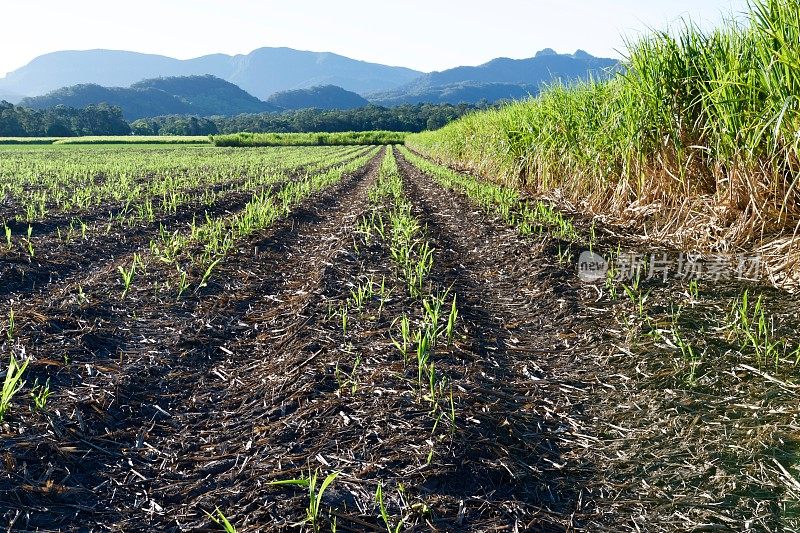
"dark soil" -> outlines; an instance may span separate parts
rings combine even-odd
[[[118,245],[98,240],[84,257],[65,256],[56,283],[0,287],[1,294],[16,297],[17,341],[7,347],[32,358],[27,382],[50,380],[53,395],[44,411],[33,412],[19,400],[0,432],[0,522],[11,531],[219,531],[207,514],[219,508],[240,531],[294,531],[306,517],[307,490],[270,482],[339,472],[323,499],[320,528],[328,532],[334,519],[338,531],[386,531],[374,498],[380,484],[392,525],[403,519],[402,531],[653,531],[790,530],[785,491],[771,458],[789,466],[786,441],[799,442],[795,389],[779,386],[766,390],[746,372],[691,388],[675,381],[674,354],[649,363],[643,353],[657,353],[658,343],[641,340],[633,351],[614,314],[628,304],[605,302],[600,287],[579,282],[572,266],[558,261],[563,244],[545,236],[527,239],[476,208],[462,195],[444,189],[398,157],[406,193],[436,255],[425,291],[456,296],[460,315],[453,343],[439,342],[432,356],[444,388],[435,413],[418,382],[416,361],[405,363],[396,345],[399,318],[407,315],[414,325],[424,312],[419,299],[410,297],[384,242],[358,233],[357,222],[375,209],[366,195],[377,175],[380,158],[305,203],[274,226],[237,246],[206,288],[181,300],[158,289],[166,273],[157,264],[147,269],[123,301],[113,258],[145,246],[153,232],[133,230]],[[350,291],[371,280],[386,287],[388,297],[370,299],[355,310]],[[665,302],[676,286],[654,286],[653,300]],[[749,407],[757,389],[765,395],[758,415]],[[350,306],[345,329],[338,310]],[[242,203],[220,206],[220,210],[240,210]],[[740,389],[724,397],[720,389]]]

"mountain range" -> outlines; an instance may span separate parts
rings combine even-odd
[[[404,85],[388,91],[371,94],[369,99],[387,105],[394,105],[422,101],[436,103],[454,103],[461,102],[474,103],[483,98],[491,102],[503,99],[517,99],[538,93],[542,86],[557,80],[567,83],[593,76],[604,77],[619,64],[616,60],[595,57],[580,49],[573,54],[559,54],[551,49],[546,49],[527,59],[498,58],[478,66],[464,66],[442,71],[425,74]]]
[[[229,116],[311,108],[326,109],[351,109],[366,106],[370,102],[356,93],[331,85],[285,91],[275,93],[264,102],[231,83],[210,75],[157,78],[143,80],[128,87],[105,87],[95,84],[79,84],[55,90],[41,96],[24,98],[18,103],[23,107],[41,110],[62,106],[70,108],[79,108],[104,103],[121,108],[124,118],[129,121],[166,115]]]
[[[581,50],[573,54],[560,54],[548,48],[527,59],[498,58],[478,66],[464,66],[437,72],[423,73],[409,69],[359,61],[331,53],[306,52],[285,48],[262,48],[245,55],[232,56],[217,54],[186,60],[132,52],[100,50],[55,52],[38,57],[25,66],[0,79],[0,98],[39,109],[60,105],[75,107],[104,102],[121,107],[126,118],[131,119],[167,114],[230,115],[312,107],[327,109],[360,107],[369,102],[387,106],[422,103],[472,103],[524,98],[538,93],[542,86],[557,80],[566,82],[607,75],[618,67],[617,60],[595,57]]]
[[[28,64],[0,78],[0,90],[27,96],[39,96],[63,87],[87,83],[110,87],[127,87],[144,79],[209,74],[230,82],[262,100],[279,91],[306,88],[322,85],[335,85],[361,94],[392,89],[418,78],[422,73],[408,68],[388,66],[351,59],[337,54],[300,51],[288,48],[260,48],[246,55],[215,54],[187,60],[180,60],[164,56],[125,51],[99,50],[54,52],[37,57]]]
[[[105,103],[122,108],[124,119],[131,120],[173,114],[206,116],[215,115],[234,115],[242,113],[256,113],[276,111],[280,109],[253,96],[231,83],[210,75],[197,76],[158,78],[143,80],[128,87],[105,87],[95,84],[79,84],[55,90],[41,96],[24,98],[20,102],[21,106],[36,109],[46,109],[61,105],[66,107],[81,108],[94,104]]]

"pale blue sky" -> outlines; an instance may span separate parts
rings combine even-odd
[[[38,55],[56,50],[104,48],[156,53],[184,59],[215,52],[245,53],[262,46],[284,46],[307,50],[334,52],[359,59],[426,70],[440,70],[459,65],[476,65],[498,56],[517,58],[529,57],[546,46],[567,53],[582,48],[596,55],[612,56],[623,47],[623,36],[633,36],[649,27],[663,28],[687,15],[709,28],[727,16],[744,11],[747,0],[465,0],[450,2],[427,0],[405,0],[397,3],[377,0],[247,0],[239,1],[209,0],[140,0],[133,2],[116,2],[105,0],[9,0],[1,6],[3,29],[0,33],[0,75],[20,67]]]

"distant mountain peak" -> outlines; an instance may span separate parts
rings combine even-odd
[[[536,58],[550,56],[555,56],[559,55],[556,51],[551,48],[546,48],[537,52],[535,55]]]

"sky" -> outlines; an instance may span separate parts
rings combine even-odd
[[[651,28],[663,29],[687,16],[707,28],[744,11],[748,0],[462,0],[458,1],[414,0],[388,2],[377,0],[239,0],[146,0],[110,2],[106,0],[5,0],[2,5],[3,30],[0,34],[0,77],[46,52],[102,48],[153,53],[184,59],[212,53],[245,54],[262,46],[284,46],[304,50],[335,52],[356,59],[429,71],[480,64],[496,57],[526,58],[545,47],[565,54],[580,48],[600,57],[621,57],[625,40]]]

